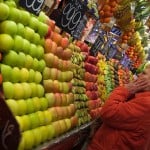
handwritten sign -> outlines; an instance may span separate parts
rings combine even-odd
[[[105,32],[101,31],[99,34],[99,35],[96,40],[94,44],[92,46],[90,50],[90,54],[94,56],[97,56],[99,50],[103,55],[103,49],[105,45],[107,40],[107,35],[106,37]]]
[[[20,134],[19,130],[19,126],[16,121],[8,107],[5,102],[0,93],[0,150],[17,150],[18,148],[19,143],[21,135]]]
[[[52,17],[52,19],[54,19],[56,23],[56,25],[63,29],[65,31],[72,35],[74,34],[74,32],[82,19],[86,10],[86,7],[79,1],[81,0],[66,0],[68,1],[64,1],[61,7],[59,5],[58,9],[60,10],[57,11],[55,10],[56,13],[52,13],[56,17]],[[59,12],[59,16],[58,14],[57,12]]]
[[[36,15],[38,15],[39,14],[41,10],[45,0],[20,0],[19,3],[20,7],[21,6],[30,12]]]
[[[87,18],[85,14],[83,18],[84,19],[82,19],[77,27],[73,32],[73,37],[76,39],[80,39],[82,32],[83,31],[85,27],[87,22]]]

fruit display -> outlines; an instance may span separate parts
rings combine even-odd
[[[55,125],[51,124],[52,122],[52,113],[47,109],[51,106],[51,102],[45,95],[45,91],[42,82],[43,77],[42,73],[45,68],[46,64],[44,60],[44,38],[48,31],[48,26],[46,22],[48,17],[42,13],[37,17],[22,9],[20,9],[15,5],[14,1],[6,1],[0,3],[2,18],[1,16],[0,29],[0,50],[2,54],[1,64],[0,68],[3,82],[2,83],[2,87],[5,99],[7,104],[14,115],[19,125],[21,134],[22,136],[18,150],[31,149],[41,143],[51,139],[52,137],[56,136],[55,130]],[[9,6],[13,3],[14,5]]]
[[[62,30],[60,25],[50,18],[53,13],[48,17],[44,12],[39,10],[39,14],[36,16],[21,7],[18,0],[0,0],[0,86],[6,103],[18,123],[21,137],[18,150],[28,150],[33,149],[42,144],[48,141],[58,139],[66,133],[67,137],[69,131],[79,129],[83,125],[87,124],[100,117],[100,112],[103,105],[114,88],[118,86],[123,86],[133,80],[134,73],[141,72],[146,62],[150,47],[148,29],[145,23],[147,21],[150,10],[150,2],[147,0],[100,0],[96,1],[90,0],[81,0],[81,3],[85,5],[86,9],[82,12],[78,12],[76,6],[78,2],[73,0],[66,6],[63,4],[65,8],[63,12],[66,17],[65,23],[69,30],[73,31],[72,27],[80,21],[82,27],[82,16],[87,21],[81,39],[76,39],[69,34],[65,32],[65,25]],[[60,13],[59,6],[60,2],[52,1],[58,5],[54,9]],[[98,55],[90,53],[91,47],[95,47],[94,53],[98,53]],[[93,41],[84,41],[88,35]],[[92,27],[94,29],[96,33],[92,33]],[[49,12],[48,8],[43,8]],[[72,5],[75,1],[76,5]],[[67,10],[70,6],[72,8]]]
[[[78,119],[75,115],[76,107],[75,109],[74,100],[74,95],[72,92],[72,84],[71,80],[73,79],[73,70],[74,66],[70,60],[72,55],[72,51],[69,47],[69,40],[67,37],[63,37],[60,33],[60,29],[56,26],[54,21],[53,20],[49,20],[48,22],[49,28],[48,32],[46,36],[45,43],[44,45],[45,49],[44,59],[46,63],[46,67],[44,68],[43,75],[43,83],[45,91],[45,95],[48,100],[51,104],[49,109],[48,110],[52,115],[52,123],[54,126],[56,133],[56,137],[66,132],[77,125],[78,121]]]
[[[133,75],[132,73],[129,69],[125,68],[121,67],[123,66],[119,66],[118,69],[118,73],[119,85],[122,86],[132,81],[133,79]]]
[[[120,1],[116,0],[111,0],[103,1],[104,0],[100,1],[99,8],[100,22],[103,23],[110,23],[110,22],[112,19],[114,15],[115,10],[116,12],[116,7],[118,6],[118,2]]]
[[[89,51],[90,47],[85,43],[80,41],[77,41],[77,45],[81,48],[81,52],[85,55],[84,66],[85,71],[84,78],[85,83],[86,95],[88,98],[88,100],[86,104],[88,108],[88,111],[93,120],[94,119],[98,117],[99,117],[100,112],[99,114],[101,103],[101,98],[100,100],[99,95],[97,81],[98,69],[97,65],[98,59],[97,57],[91,56],[89,55]]]
[[[72,63],[75,65],[75,68],[73,72],[74,76],[73,80],[72,78],[73,89],[72,87],[72,92],[74,95],[75,100],[74,103],[77,109],[75,115],[77,116],[78,120],[78,126],[80,126],[84,124],[89,122],[91,119],[88,113],[88,111],[86,103],[88,99],[87,95],[86,94],[86,87],[85,89],[86,84],[84,80],[85,71],[84,66],[85,54],[84,56],[81,52],[80,46],[79,48],[75,43],[70,43],[69,47],[72,50],[73,54],[71,58]]]

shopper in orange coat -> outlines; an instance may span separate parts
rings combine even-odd
[[[98,130],[91,141],[90,142],[87,149],[90,150],[150,150],[150,66],[145,69],[145,71],[141,74],[140,74],[139,78],[131,83],[128,84],[124,87],[119,87],[114,90],[111,94],[109,98],[103,107],[101,113],[101,119],[102,117],[103,124]]]

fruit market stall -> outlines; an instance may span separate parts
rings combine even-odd
[[[104,104],[112,90],[119,85],[123,85],[131,81],[136,71],[148,60],[149,44],[148,26],[148,16],[150,8],[150,3],[146,0],[135,1],[123,0],[109,0],[105,1],[101,0],[96,1],[88,0],[67,0],[57,1],[55,0],[50,3],[46,0],[41,1],[15,0],[0,0],[0,90],[1,104],[0,111],[4,113],[0,117],[4,122],[0,126],[1,133],[6,138],[1,138],[0,142],[3,147],[1,149],[6,149],[12,145],[10,142],[15,132],[18,140],[14,141],[15,145],[19,150],[34,149],[55,149],[53,148],[68,150],[81,144],[90,133],[90,129],[100,116],[101,106]],[[3,119],[5,112],[7,117]],[[98,126],[102,125],[100,120]]]

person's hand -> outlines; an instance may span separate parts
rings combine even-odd
[[[134,95],[136,93],[144,90],[150,87],[150,83],[148,78],[146,77],[142,77],[144,76],[140,77],[132,82],[130,82],[130,83],[125,85],[125,86],[128,90],[130,94],[130,95]]]

